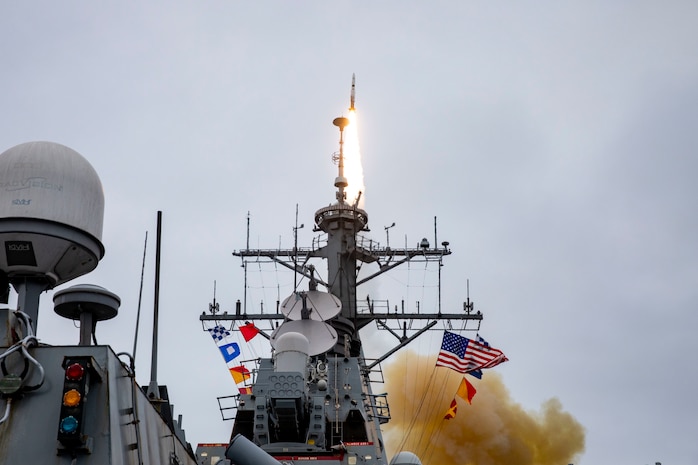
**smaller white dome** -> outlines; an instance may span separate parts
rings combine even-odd
[[[309,350],[309,341],[303,334],[295,332],[288,332],[280,335],[276,342],[276,350],[277,354],[292,351],[304,353],[307,357]]]
[[[418,457],[414,453],[407,451],[402,451],[393,457],[394,458],[390,461],[390,465],[422,465],[422,463]]]
[[[306,371],[310,343],[307,337],[300,333],[296,332],[287,332],[279,336],[276,342],[274,359],[276,372],[291,372],[302,373],[304,380],[306,377]]]

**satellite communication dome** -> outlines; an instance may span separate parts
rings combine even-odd
[[[43,279],[52,287],[92,271],[105,253],[101,241],[104,211],[104,196],[101,182],[96,172],[87,160],[74,150],[60,144],[49,142],[28,142],[11,148],[0,154],[0,244],[0,270],[6,274],[11,282],[16,278]]]

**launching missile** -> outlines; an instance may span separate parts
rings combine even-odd
[[[352,81],[350,99],[350,105],[349,110],[351,111],[355,111],[355,74],[353,74],[352,77]]]

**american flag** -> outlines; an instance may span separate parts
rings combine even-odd
[[[508,360],[501,350],[496,349],[492,347],[487,343],[483,343],[466,338],[451,332],[445,331],[440,352],[438,356],[436,366],[443,366],[454,370],[461,373],[466,373],[485,368],[490,368],[495,366]]]

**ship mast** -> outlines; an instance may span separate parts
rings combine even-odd
[[[425,237],[416,248],[398,248],[383,247],[378,243],[363,236],[361,232],[369,232],[367,211],[357,207],[358,201],[351,204],[346,201],[345,189],[349,184],[344,174],[344,130],[349,123],[348,118],[338,117],[332,122],[340,130],[339,153],[334,156],[338,166],[338,174],[334,181],[336,202],[315,212],[315,231],[327,233],[326,243],[320,247],[306,248],[294,246],[290,249],[245,249],[232,252],[243,260],[243,264],[270,260],[287,268],[304,277],[312,284],[322,286],[341,301],[341,313],[327,322],[336,330],[338,337],[336,345],[327,353],[343,356],[361,356],[360,329],[375,321],[381,328],[389,330],[399,341],[399,345],[378,360],[383,360],[435,325],[437,321],[462,320],[474,320],[479,324],[483,315],[464,304],[462,311],[442,313],[439,307],[435,313],[423,310],[415,312],[400,311],[390,312],[388,308],[377,309],[369,302],[368,309],[357,307],[357,287],[409,261],[436,261],[439,267],[444,256],[452,254],[448,242],[442,242],[441,247],[431,246]],[[247,308],[237,308],[234,313],[201,314],[200,321],[239,320],[284,320],[285,316],[281,313],[249,312]],[[363,279],[358,279],[359,263],[377,263],[378,270]],[[315,272],[314,266],[309,264],[309,260],[315,258],[325,259],[327,267],[325,280]],[[408,337],[406,327],[413,329],[413,334]],[[294,289],[294,293],[300,293],[301,289]]]
[[[418,301],[416,312],[410,312],[403,303],[401,310],[391,311],[387,301],[371,301],[369,297],[359,298],[356,293],[361,285],[405,263],[418,262],[441,268],[443,257],[451,253],[448,242],[432,247],[424,237],[415,248],[392,249],[368,238],[368,214],[359,206],[360,190],[356,199],[347,200],[348,187],[355,188],[345,176],[345,129],[350,123],[349,118],[339,117],[332,121],[339,130],[339,151],[332,156],[338,168],[334,183],[336,190],[334,203],[316,210],[313,231],[320,233],[310,248],[299,248],[297,242],[298,218],[296,213],[293,249],[243,249],[232,253],[242,258],[246,284],[248,264],[274,263],[294,271],[293,292],[282,302],[277,302],[276,312],[250,312],[247,306],[237,305],[234,313],[211,312],[200,316],[201,322],[228,320],[241,321],[268,320],[272,322],[272,334],[267,336],[273,350],[271,358],[262,357],[255,362],[254,381],[241,389],[238,381],[239,395],[232,396],[235,412],[231,446],[225,456],[243,465],[266,463],[298,463],[302,460],[325,458],[339,464],[386,465],[386,454],[380,427],[391,419],[386,393],[373,394],[373,382],[382,382],[381,362],[428,330],[451,328],[451,320],[474,320],[478,328],[483,316],[464,303],[462,310],[449,313],[442,313],[440,299],[435,309],[420,309]],[[394,347],[376,359],[365,358],[359,331],[371,322],[397,339]],[[241,436],[247,439],[252,451],[257,446],[274,458],[261,463],[252,453],[235,446]],[[326,271],[314,268],[319,259],[326,261]],[[354,80],[353,78],[350,111],[354,110]],[[248,455],[252,460],[242,461]]]
[[[334,183],[336,189],[336,203],[318,210],[315,214],[315,228],[327,234],[327,244],[318,251],[318,255],[327,260],[327,269],[328,291],[340,299],[342,306],[341,314],[331,323],[339,335],[338,347],[339,351],[356,356],[360,343],[355,322],[357,315],[357,298],[356,294],[357,278],[357,259],[366,262],[374,262],[378,258],[363,250],[357,240],[359,231],[367,231],[368,217],[367,213],[356,206],[347,203],[344,188],[348,186],[348,182],[344,175],[344,128],[350,123],[346,117],[334,118],[333,124],[338,127],[340,132],[338,162],[338,173]]]

